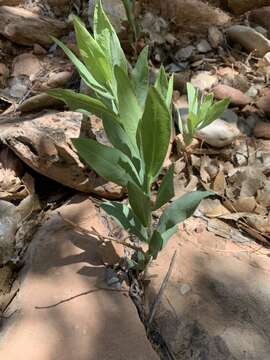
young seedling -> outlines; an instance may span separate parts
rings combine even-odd
[[[184,142],[186,146],[190,145],[197,131],[198,131],[207,126],[222,115],[229,105],[231,99],[227,98],[217,102],[214,102],[214,96],[211,92],[208,96],[201,96],[198,89],[195,88],[191,83],[187,83],[188,105],[188,117],[186,122],[181,119],[180,113],[178,110],[179,128],[183,136]]]
[[[92,91],[92,97],[69,90],[57,89],[48,91],[49,94],[65,102],[70,109],[91,115],[95,115],[102,119],[105,132],[112,146],[105,146],[92,139],[73,139],[73,143],[82,159],[101,176],[106,179],[126,188],[128,195],[128,204],[107,201],[102,204],[102,209],[119,223],[124,229],[147,245],[147,250],[137,251],[136,260],[130,263],[138,270],[143,271],[150,260],[157,257],[172,235],[176,233],[178,223],[191,216],[202,199],[212,193],[199,191],[189,193],[168,204],[174,196],[173,176],[174,170],[172,165],[164,177],[154,201],[152,201],[152,186],[160,174],[169,145],[171,134],[171,103],[173,88],[173,78],[168,79],[162,66],[159,72],[154,86],[149,86],[148,61],[148,49],[146,48],[141,52],[134,68],[128,73],[128,64],[115,31],[104,12],[100,0],[96,4],[94,19],[94,32],[93,37],[78,18],[74,18],[74,24],[78,47],[81,55],[81,61],[60,41],[54,40],[64,51],[77,68],[82,79]],[[153,218],[153,213],[168,203],[160,218],[158,224],[154,225]]]

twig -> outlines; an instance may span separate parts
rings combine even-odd
[[[65,218],[59,213],[63,220],[75,229],[84,234],[90,236],[88,235],[94,236],[103,242],[106,240],[117,242],[117,243],[126,247],[128,247],[136,251],[142,252],[143,254],[145,253],[143,249],[141,248],[126,242],[124,238],[124,240],[117,239],[108,235],[105,236],[99,233],[92,227],[92,231],[91,231],[84,229],[70,220]]]
[[[148,333],[152,322],[155,315],[156,311],[166,287],[172,272],[176,257],[177,251],[175,251],[172,257],[168,270],[164,279],[161,285],[160,289],[154,302],[150,311],[149,320],[148,318],[147,325],[147,333]]]
[[[119,292],[123,292],[127,293],[128,291],[129,290],[120,289],[104,288],[100,287],[100,288],[91,289],[86,291],[70,297],[59,301],[59,302],[46,306],[35,306],[35,309],[40,310],[53,308],[57,306],[75,299],[79,297],[87,295],[95,292],[102,291],[108,291]]]

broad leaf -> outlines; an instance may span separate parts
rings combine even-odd
[[[119,112],[119,117],[122,124],[130,140],[134,147],[136,147],[136,135],[139,121],[141,117],[141,110],[134,92],[131,81],[121,68],[115,65],[115,76],[117,84],[117,89]]]
[[[132,72],[132,78],[133,84],[135,91],[136,96],[138,100],[139,105],[143,108],[146,98],[149,86],[149,77],[148,56],[148,47],[145,47],[141,52],[139,56],[136,64]]]
[[[169,169],[164,178],[162,182],[158,191],[157,196],[155,207],[155,210],[158,209],[168,202],[175,196],[174,189],[174,184],[173,180],[174,176],[174,165],[172,165]]]
[[[88,86],[96,92],[101,95],[108,98],[113,99],[112,94],[103,86],[99,83],[89,71],[87,68],[76,56],[67,46],[57,39],[53,37],[52,38],[55,42],[65,53],[77,69],[82,79],[85,83]]]
[[[168,87],[169,85],[167,76],[163,65],[162,65],[159,70],[155,84],[155,87],[162,97],[165,99],[167,98],[168,91]]]
[[[139,183],[137,172],[135,168],[130,161],[127,156],[118,150],[101,144],[94,140],[90,139],[73,139],[72,141],[76,149],[81,157],[94,171],[105,179],[116,183],[121,186],[126,186],[128,182],[132,182]]]
[[[163,213],[160,219],[157,229],[161,234],[165,233],[169,230],[173,228],[179,223],[187,219],[192,215],[203,198],[213,195],[213,192],[194,191],[196,192],[191,192],[184,195],[173,202]]]
[[[110,64],[108,60],[100,46],[94,38],[89,33],[84,25],[78,17],[74,17],[74,24],[76,36],[77,43],[80,53],[85,64],[89,71],[96,80],[109,90],[110,90],[109,82],[112,80],[112,69]]]
[[[46,92],[51,96],[61,100],[66,103],[70,110],[76,111],[80,111],[82,110],[91,114],[93,114],[101,118],[116,120],[117,119],[116,115],[105,106],[102,102],[98,100],[83,94],[77,93],[71,90],[65,89],[51,89]]]
[[[143,226],[146,227],[149,225],[151,210],[151,204],[149,196],[144,193],[138,186],[133,183],[128,183],[128,196],[130,205],[133,211],[140,220]]]
[[[170,141],[171,131],[171,115],[163,99],[156,89],[152,87],[149,91],[147,98],[144,112],[139,129],[140,133],[142,151],[145,165],[146,180],[149,190],[151,183],[159,173],[165,159]]]
[[[159,252],[162,250],[163,246],[163,239],[161,234],[156,229],[153,233],[149,243],[149,255],[155,259],[157,258]]]
[[[216,119],[219,118],[228,107],[230,103],[230,98],[226,98],[222,100],[217,102],[210,108],[208,112],[204,123],[203,126],[207,126],[208,125]]]
[[[147,242],[147,232],[145,228],[141,224],[139,220],[130,207],[124,204],[117,202],[110,202],[108,201],[102,204],[101,203],[101,208],[110,216],[114,218],[123,228],[139,238],[142,242]]]

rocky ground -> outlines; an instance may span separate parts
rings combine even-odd
[[[176,121],[171,153],[164,166],[174,161],[176,196],[199,188],[212,189],[218,197],[203,202],[193,218],[185,224],[150,270],[150,282],[144,294],[131,292],[155,350],[164,359],[244,359],[268,360],[270,351],[268,303],[270,295],[268,282],[270,230],[269,214],[270,204],[270,84],[270,1],[232,0],[223,1],[175,0],[168,3],[157,0],[138,1],[136,10],[141,30],[135,47],[130,45],[129,28],[121,1],[103,0],[104,5],[118,31],[124,48],[132,63],[141,48],[148,44],[151,50],[150,66],[153,79],[161,62],[169,73],[175,73],[174,104],[184,119],[187,114],[186,82],[190,81],[204,93],[212,91],[217,99],[231,98],[230,108],[213,124],[199,132],[188,150],[188,164],[182,154],[182,138]],[[72,0],[0,0],[0,224],[0,327],[2,331],[0,353],[4,359],[16,359],[25,343],[30,342],[23,358],[52,359],[135,359],[158,358],[149,343],[130,298],[128,284],[122,284],[113,268],[127,252],[109,242],[99,247],[95,238],[90,241],[76,235],[58,215],[58,208],[62,206],[75,224],[88,230],[93,224],[85,209],[85,203],[102,223],[98,225],[101,233],[122,237],[118,228],[100,212],[98,204],[103,198],[124,199],[125,193],[122,189],[100,178],[81,161],[69,140],[83,134],[106,142],[100,120],[94,117],[85,120],[80,114],[69,111],[58,101],[49,97],[44,91],[51,88],[64,87],[86,91],[73,66],[55,45],[49,35],[61,38],[76,54],[77,50],[70,15],[76,13],[91,27],[94,1]],[[158,290],[176,249],[177,257],[165,291],[159,299]],[[147,323],[156,301],[160,300],[152,324]],[[78,207],[70,207],[70,202],[78,203]],[[86,194],[74,198],[78,192]],[[97,287],[101,292],[91,293]]]

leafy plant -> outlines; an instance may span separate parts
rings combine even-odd
[[[230,98],[226,98],[218,102],[214,102],[214,95],[211,93],[206,96],[200,96],[199,90],[194,87],[191,83],[187,83],[188,102],[189,108],[187,121],[186,122],[181,119],[180,113],[178,110],[179,122],[179,127],[184,139],[185,145],[191,144],[193,138],[197,131],[209,125],[221,115],[222,115],[229,105],[230,101]]]
[[[135,43],[136,43],[138,38],[139,28],[138,24],[136,20],[135,13],[135,1],[133,0],[122,0],[123,4],[125,8],[126,13],[129,25],[132,31]]]
[[[168,79],[163,66],[159,72],[154,86],[149,86],[148,61],[148,49],[146,48],[141,52],[134,68],[128,73],[128,63],[115,32],[103,10],[100,0],[96,4],[94,19],[94,35],[89,34],[79,18],[74,18],[74,25],[81,56],[81,61],[60,41],[55,40],[75,65],[84,81],[92,90],[92,97],[69,90],[56,89],[48,91],[50,95],[62,100],[73,110],[100,117],[103,121],[104,128],[112,147],[105,146],[92,139],[73,139],[73,143],[82,159],[102,177],[119,185],[127,188],[129,204],[125,204],[118,202],[104,202],[101,207],[120,224],[123,228],[147,245],[147,250],[138,250],[136,260],[132,265],[142,271],[152,258],[156,258],[169,239],[177,230],[177,224],[192,215],[201,200],[212,193],[206,192],[193,192],[185,195],[169,204],[163,212],[157,225],[153,224],[153,213],[171,200],[174,196],[173,175],[174,171],[173,166],[169,169],[161,184],[156,197],[153,202],[151,190],[160,173],[169,145],[171,134],[171,103],[173,88],[173,78]]]

